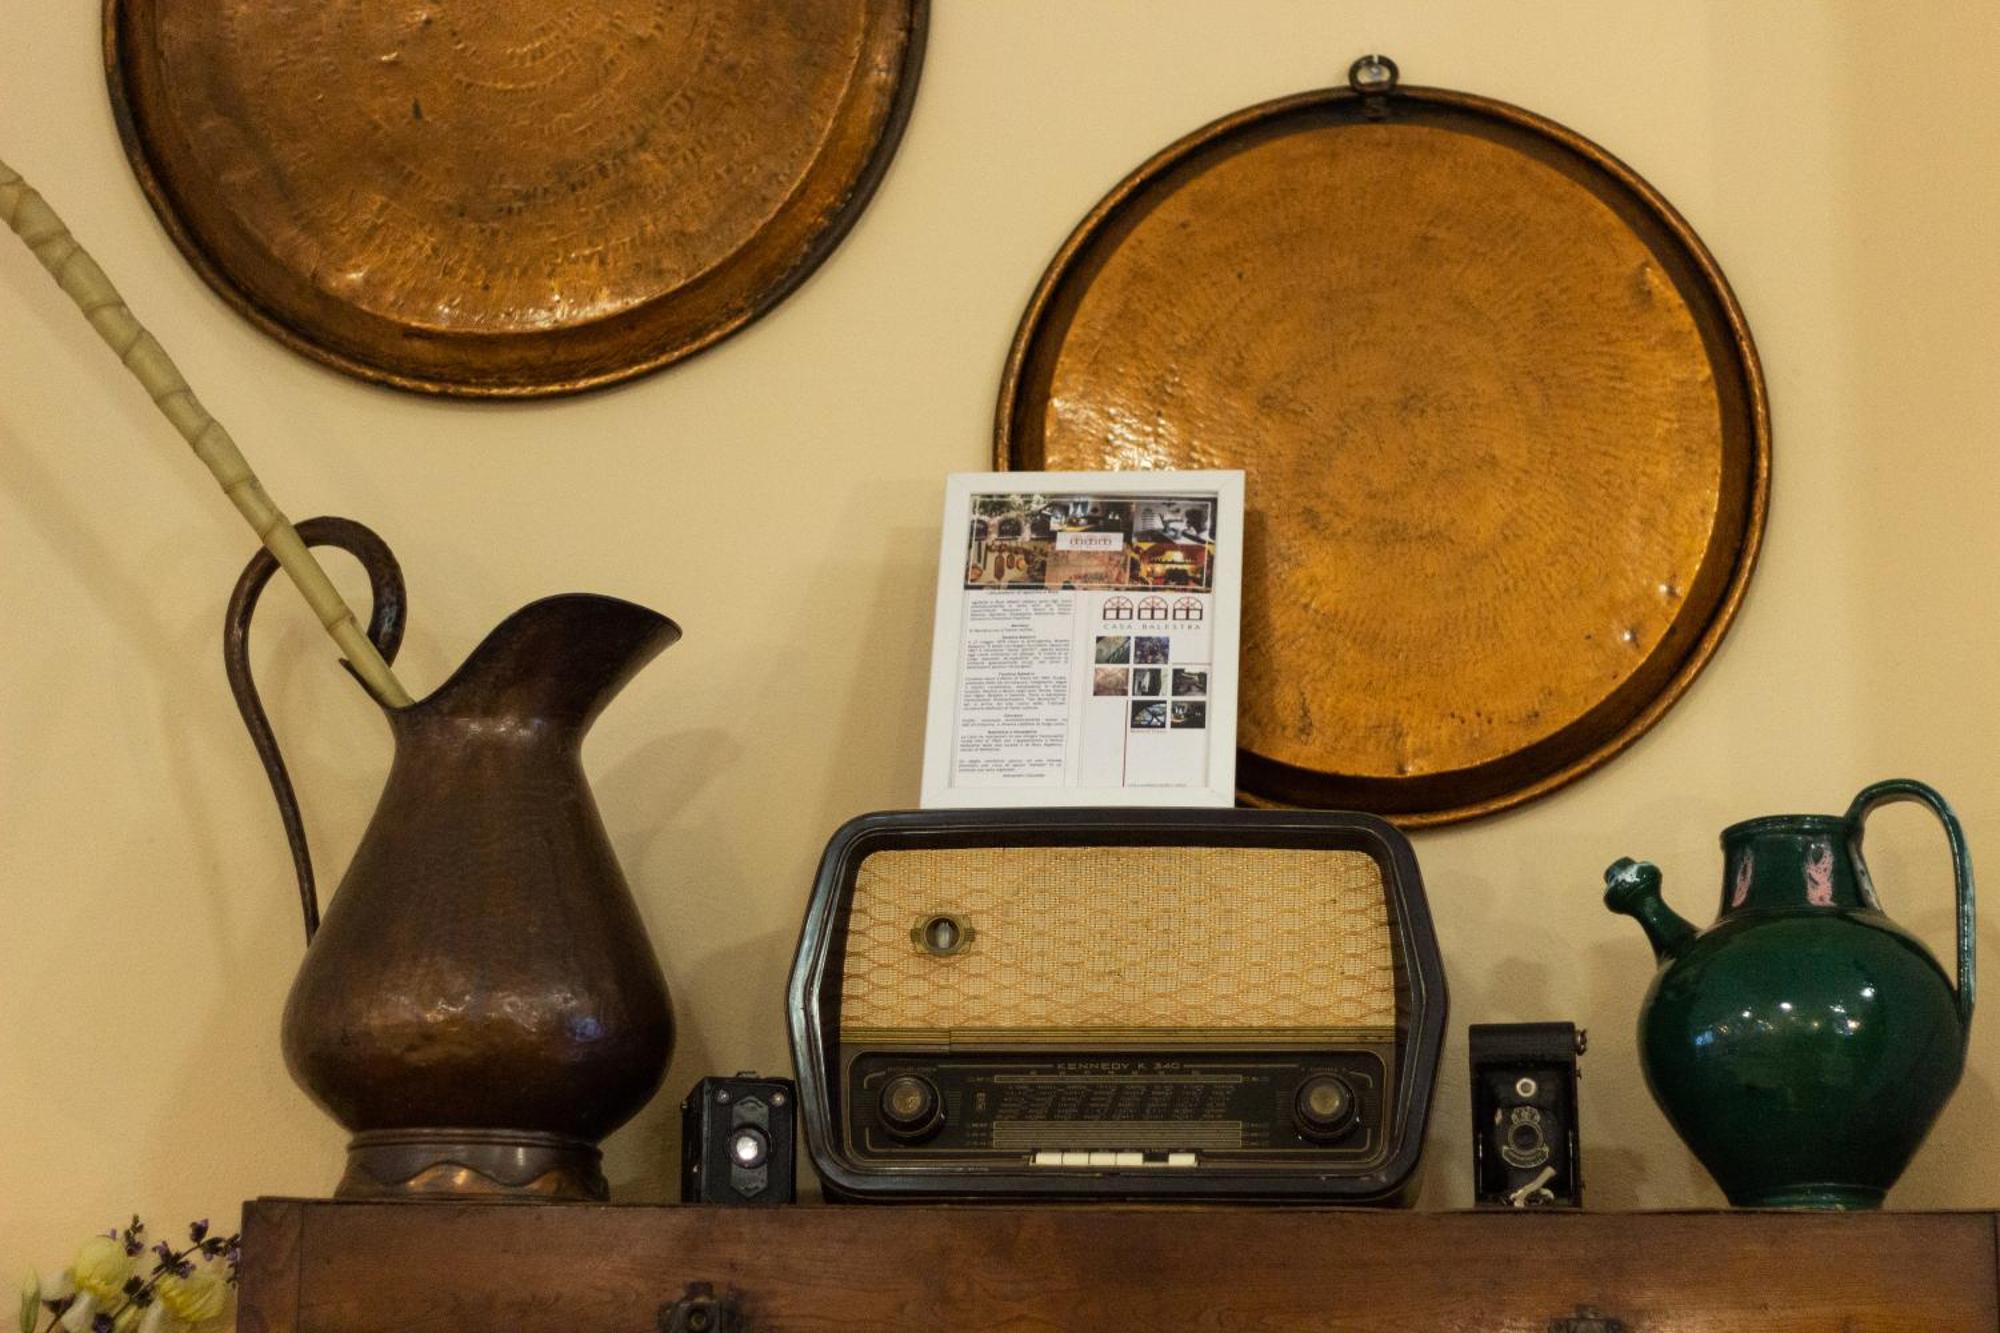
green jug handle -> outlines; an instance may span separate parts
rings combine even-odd
[[[1909,779],[1888,779],[1868,786],[1856,795],[1845,816],[1849,829],[1849,847],[1858,872],[1873,890],[1862,853],[1866,816],[1878,806],[1903,801],[1917,801],[1928,807],[1942,823],[1950,847],[1956,888],[1957,972],[1957,1000],[1962,1023],[1969,1029],[1975,998],[1975,943],[1976,929],[1974,880],[1966,843],[1957,817],[1940,793],[1923,783]]]

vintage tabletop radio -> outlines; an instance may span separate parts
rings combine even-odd
[[[791,976],[789,1003],[794,1055],[810,1155],[831,1199],[1172,1198],[1354,1203],[1409,1201],[1447,1013],[1442,967],[1416,864],[1406,839],[1370,815],[1292,811],[1060,809],[864,815],[840,829],[825,852]]]

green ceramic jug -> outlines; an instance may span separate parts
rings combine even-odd
[[[1656,866],[1623,858],[1607,869],[1605,901],[1610,910],[1637,918],[1661,964],[1639,1012],[1639,1052],[1648,1087],[1676,1130],[1737,1206],[1843,1209],[1876,1208],[1916,1151],[1961,1078],[1974,999],[1974,885],[1959,820],[1936,790],[1913,780],[1893,779],[1864,788],[1844,815],[1779,815],[1737,823],[1720,835],[1725,857],[1721,910],[1715,924],[1699,932],[1662,902]],[[1957,985],[1921,943],[1882,912],[1861,851],[1866,817],[1877,805],[1921,801],[1941,819],[1951,848],[1957,897]]]

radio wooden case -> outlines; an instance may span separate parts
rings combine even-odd
[[[792,972],[788,1012],[809,1150],[828,1197],[860,1199],[1167,1198],[1356,1203],[1406,1203],[1418,1163],[1446,1015],[1444,976],[1417,866],[1406,838],[1371,815],[1325,812],[1064,810],[906,812],[862,816],[835,833],[823,857]]]

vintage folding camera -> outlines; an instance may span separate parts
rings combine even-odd
[[[697,1083],[682,1104],[683,1129],[681,1198],[683,1202],[770,1205],[795,1201],[796,1088],[791,1080],[740,1073],[733,1078],[707,1077]]]
[[[1480,1205],[1517,1207],[1582,1206],[1582,1187],[1577,1102],[1578,1057],[1585,1049],[1586,1035],[1568,1022],[1472,1025],[1468,1030],[1471,1076],[1475,1200]]]

